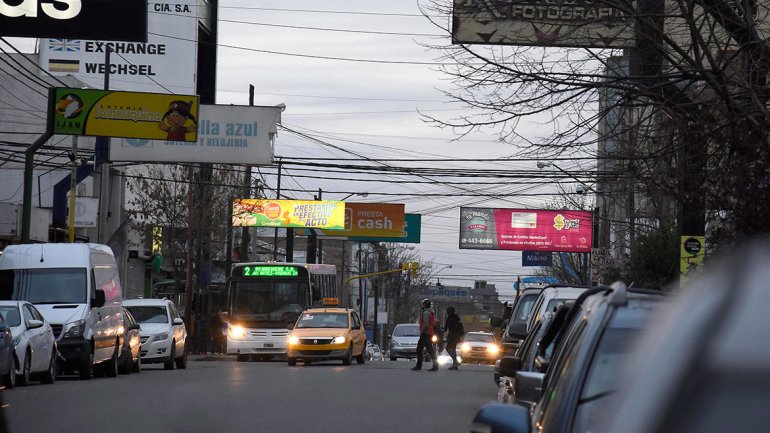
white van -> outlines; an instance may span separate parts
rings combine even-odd
[[[117,377],[122,334],[122,293],[117,266],[111,249],[105,245],[93,244],[24,244],[7,246],[0,257],[0,300],[23,300],[33,303],[51,325],[56,336],[58,349],[63,358],[60,362],[60,371],[71,373],[77,371],[80,378],[89,379],[92,375]]]

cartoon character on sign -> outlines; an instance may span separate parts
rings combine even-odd
[[[187,102],[179,100],[170,102],[168,111],[163,116],[159,125],[159,128],[167,133],[167,140],[172,141],[184,141],[186,137],[186,133],[195,131],[197,126],[197,121],[191,111],[192,101]]]

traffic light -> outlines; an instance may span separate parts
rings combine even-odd
[[[417,262],[411,262],[410,265],[410,275],[412,278],[416,278],[417,276],[417,272],[419,267],[419,263]]]

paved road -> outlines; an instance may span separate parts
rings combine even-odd
[[[283,362],[232,362],[230,358],[192,358],[187,370],[164,371],[160,365],[144,366],[140,374],[83,381],[72,378],[61,378],[53,385],[33,384],[27,387],[3,391],[4,413],[10,433],[62,432],[95,433],[146,432],[150,433],[271,432],[422,432],[467,433],[472,417],[481,405],[496,398],[491,366],[462,366],[461,371],[415,372],[408,370],[415,364],[405,361],[370,362],[364,365],[343,366],[338,362],[319,363],[306,366],[289,367]]]

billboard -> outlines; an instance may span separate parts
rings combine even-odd
[[[147,14],[148,2],[144,0],[20,0],[12,1],[0,0],[0,36],[40,38],[57,38],[110,39],[122,41],[147,41]]]
[[[175,93],[196,93],[197,46],[198,32],[198,8],[196,0],[170,0],[159,3],[153,2],[144,11],[147,22],[146,31],[147,37],[139,42],[120,42],[104,36],[88,38],[71,35],[61,39],[42,39],[39,43],[39,67],[56,76],[72,75],[92,88],[103,88],[105,74],[109,68],[111,90]],[[105,63],[105,52],[109,46],[111,53],[109,67]]]
[[[198,127],[198,139],[197,143],[140,139],[120,139],[110,140],[110,161],[121,161],[221,163],[261,165],[271,164],[273,157],[273,142],[272,138],[277,131],[277,125],[280,121],[282,107],[263,107],[220,105],[201,105],[199,110]]]
[[[605,0],[454,0],[453,9],[452,38],[455,44],[487,44],[611,48],[634,47],[635,36],[634,13],[637,1],[631,0],[621,3]]]
[[[539,266],[552,266],[552,262],[553,256],[551,252],[545,251],[522,251],[522,267]]]
[[[401,237],[404,232],[404,204],[366,203],[355,203],[345,202],[345,224],[343,230],[321,231],[321,236],[346,237]]]
[[[351,236],[347,238],[351,241],[372,242],[408,243],[420,243],[421,237],[421,215],[408,213],[404,215],[404,228],[400,236],[392,237],[381,237]]]
[[[460,239],[459,248],[465,249],[535,251],[568,252],[590,252],[592,247],[592,213],[585,211],[483,208],[462,207],[460,211]]]
[[[153,139],[165,139],[175,141],[197,141],[198,96],[129,92],[119,92],[104,90],[65,88],[55,88],[54,134]]]
[[[233,199],[232,226],[274,227],[283,228],[318,228],[330,230],[344,230],[345,208],[345,203],[341,201],[280,200],[260,199]]]

